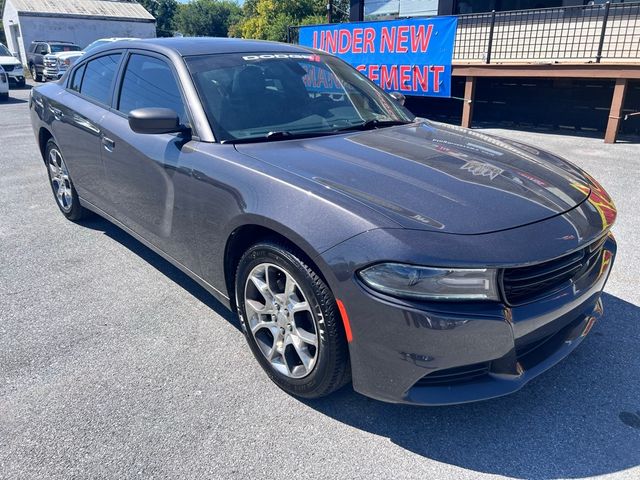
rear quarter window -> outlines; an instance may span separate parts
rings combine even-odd
[[[69,88],[74,91],[80,92],[83,76],[86,68],[86,64],[84,64],[75,70],[69,83]]]

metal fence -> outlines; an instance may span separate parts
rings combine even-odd
[[[453,55],[453,63],[557,62],[584,61],[598,63],[602,61],[640,62],[640,2],[607,4],[599,5],[557,7],[553,8],[459,15]],[[298,27],[290,27],[288,36],[291,43],[298,43]]]

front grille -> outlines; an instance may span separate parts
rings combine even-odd
[[[13,71],[14,67],[14,65],[1,65],[5,72],[9,72]]]
[[[521,305],[550,295],[567,285],[572,281],[579,279],[598,259],[601,254],[606,237],[578,251],[554,260],[526,267],[505,269],[502,276],[502,286],[506,301],[511,305]]]
[[[468,382],[483,376],[489,372],[490,364],[489,362],[482,363],[447,369],[439,370],[423,377],[414,386],[425,386],[448,385]]]

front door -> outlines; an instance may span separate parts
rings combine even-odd
[[[174,72],[167,60],[163,57],[147,53],[131,53],[124,69],[120,88],[115,100],[116,109],[108,113],[101,124],[102,134],[102,156],[110,199],[108,212],[131,229],[190,269],[195,269],[197,264],[190,253],[181,248],[184,238],[190,238],[192,231],[189,209],[185,208],[184,190],[179,187],[187,183],[190,171],[181,167],[190,151],[190,139],[180,134],[137,134],[130,129],[127,114],[136,108],[155,107],[170,108],[178,113],[182,123],[189,124],[184,101]]]

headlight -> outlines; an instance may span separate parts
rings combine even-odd
[[[369,267],[358,272],[358,276],[366,285],[375,290],[396,297],[423,300],[500,300],[497,284],[497,271],[492,269],[450,269],[423,267],[396,263],[383,263]]]

